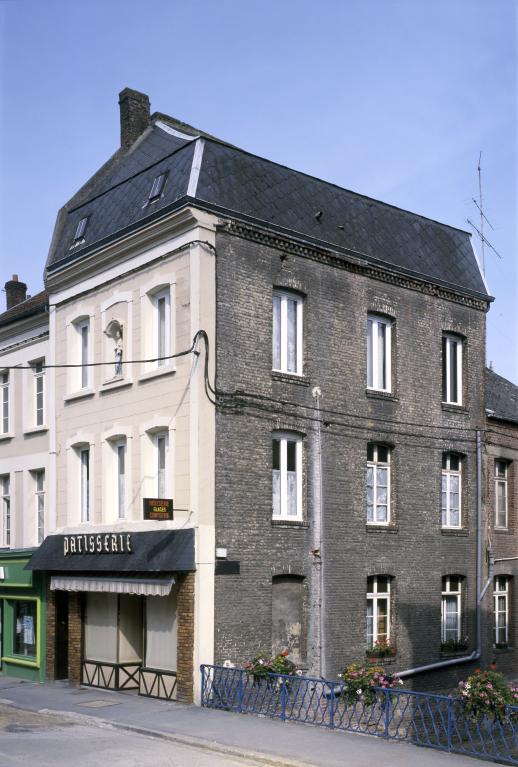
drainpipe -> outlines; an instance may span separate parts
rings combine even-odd
[[[316,386],[312,390],[312,395],[316,401],[317,420],[316,439],[316,452],[314,508],[313,556],[315,561],[319,563],[318,584],[318,620],[317,624],[318,642],[318,670],[319,676],[323,677],[326,666],[325,661],[325,621],[323,557],[323,493],[322,460],[321,419],[320,403],[321,393],[320,387]]]
[[[403,678],[430,671],[471,662],[477,660],[481,657],[481,604],[492,577],[492,568],[490,560],[489,576],[488,580],[482,590],[482,466],[481,443],[481,432],[477,429],[476,436],[477,495],[476,557],[476,585],[477,591],[476,616],[476,649],[469,655],[433,663],[394,673],[396,677]]]

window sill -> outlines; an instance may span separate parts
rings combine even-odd
[[[114,389],[124,388],[133,385],[133,379],[117,377],[104,382],[100,391],[100,393],[105,393]]]
[[[296,385],[309,387],[310,381],[307,377],[295,373],[291,373],[279,371],[272,371],[272,379],[276,381],[283,382],[291,383]]]
[[[11,656],[7,655],[1,657],[2,663],[7,663],[12,665],[16,665],[29,667],[34,668],[39,668],[40,666],[35,657],[34,660],[27,659],[25,657]]]
[[[64,397],[64,402],[74,401],[77,400],[94,396],[95,392],[93,388],[88,388],[79,391],[68,394]]]
[[[512,652],[515,650],[514,646],[508,646],[504,648],[498,648],[493,644],[492,648],[495,653],[499,654],[503,654],[507,653]]]
[[[165,366],[145,372],[139,376],[138,381],[143,382],[168,375],[176,373],[176,367],[172,366]]]
[[[365,527],[367,532],[372,533],[398,533],[399,527],[393,524],[383,525],[378,524],[374,523],[367,523]]]
[[[391,665],[395,663],[397,659],[397,655],[393,655],[381,657],[370,656],[366,653],[366,661],[368,665],[382,666]]]
[[[24,429],[23,433],[24,435],[28,435],[40,433],[47,432],[49,428],[47,425],[39,425],[41,426],[36,426],[28,428],[29,429]]]
[[[457,537],[469,537],[469,531],[465,528],[445,528],[441,527],[441,534],[446,536]]]
[[[367,397],[375,399],[378,399],[390,401],[398,401],[398,397],[394,393],[386,391],[379,390],[367,388],[365,391]]]
[[[462,414],[468,414],[469,412],[467,408],[464,405],[460,404],[441,402],[441,407],[443,411],[448,412]]]
[[[454,658],[463,657],[471,655],[471,651],[468,649],[463,650],[453,651],[440,651],[440,659]]]
[[[13,432],[7,432],[0,434],[0,441],[5,440],[9,440],[13,438],[15,436]]]
[[[498,535],[508,535],[512,534],[510,529],[509,528],[497,527],[494,528],[494,533]]]
[[[308,529],[309,525],[301,519],[292,519],[292,520],[284,518],[274,517],[271,521],[272,527],[294,528],[303,528]]]

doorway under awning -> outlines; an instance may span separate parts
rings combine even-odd
[[[57,575],[51,576],[50,587],[52,591],[87,592],[125,594],[145,596],[168,596],[175,582],[174,577],[152,578],[121,578],[105,577],[69,576]]]

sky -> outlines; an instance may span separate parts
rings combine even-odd
[[[468,219],[479,228],[477,165],[481,151],[484,211],[495,230],[485,224],[487,236],[502,258],[486,247],[486,280],[495,299],[487,318],[487,360],[497,372],[518,384],[517,79],[518,0],[245,0],[152,0],[0,0],[0,284],[16,272],[34,294],[43,287],[43,270],[58,210],[119,146],[118,93],[127,86],[149,94],[152,110],[165,112],[247,150],[347,188],[469,231]]]

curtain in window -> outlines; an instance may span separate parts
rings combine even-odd
[[[277,370],[281,370],[281,297],[275,294],[273,297],[273,368]]]
[[[287,368],[289,372],[297,372],[297,301],[288,299],[287,304],[287,321],[288,325],[287,330]]]
[[[176,671],[177,663],[177,631],[176,608],[177,591],[174,587],[169,597],[146,597],[146,667],[163,670]]]
[[[86,607],[85,644],[85,658],[89,660],[111,662],[117,662],[117,595],[104,593],[88,593]]]
[[[458,601],[456,596],[447,597],[447,595],[444,599],[445,605],[444,610],[445,614],[444,641],[454,640],[455,642],[459,637],[459,624]]]

